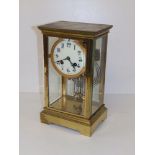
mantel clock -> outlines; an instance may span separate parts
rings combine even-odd
[[[44,60],[45,102],[44,110],[40,113],[41,122],[48,124],[55,124],[70,128],[78,131],[84,135],[91,136],[96,127],[106,118],[107,114],[107,110],[104,104],[104,89],[105,77],[106,55],[108,34],[110,29],[112,28],[112,25],[98,24],[82,23],[78,22],[58,21],[50,24],[42,25],[38,27],[42,32],[43,36],[44,54]]]

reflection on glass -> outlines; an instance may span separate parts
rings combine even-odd
[[[105,59],[106,55],[106,50],[105,52],[106,48],[105,47],[106,43],[106,39],[105,37],[101,37],[96,40],[96,45],[93,56],[94,58],[94,67],[93,84],[93,94],[92,109],[92,113],[94,113],[103,103],[104,95],[103,97],[104,93],[104,78],[105,66],[105,62],[103,62],[107,59]]]

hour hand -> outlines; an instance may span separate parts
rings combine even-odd
[[[75,69],[75,67],[78,65],[76,63],[72,63],[69,56],[67,56],[66,59],[67,60],[70,62],[71,66]]]
[[[61,60],[57,60],[56,63],[64,64],[64,61],[62,60],[68,60],[71,64],[72,66],[72,62],[70,61],[70,57],[68,55],[67,57]]]
[[[56,63],[64,64],[64,61],[63,60],[60,60],[56,61]]]

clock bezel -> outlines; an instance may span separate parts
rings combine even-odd
[[[73,39],[74,42],[81,48],[83,53],[85,56],[85,66],[83,66],[83,67],[79,73],[72,75],[66,74],[64,73],[60,70],[59,69],[54,62],[54,52],[55,48],[58,44],[64,40],[64,38],[59,38],[53,45],[51,49],[51,55],[50,53],[51,57],[51,63],[54,68],[58,73],[64,77],[69,78],[74,78],[78,77],[85,72],[86,68],[86,48],[80,43],[81,42]]]

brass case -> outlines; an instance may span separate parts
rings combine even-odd
[[[40,114],[40,118],[42,123],[50,124],[54,124],[69,128],[78,131],[83,135],[87,136],[91,136],[94,131],[100,123],[106,119],[107,115],[107,109],[104,105],[104,103],[100,103],[99,107],[95,108],[92,103],[93,103],[92,99],[93,91],[93,63],[94,59],[98,59],[100,56],[99,54],[94,56],[93,53],[95,45],[95,40],[99,37],[106,37],[105,42],[103,47],[104,49],[104,56],[101,61],[102,61],[101,67],[103,71],[101,77],[102,77],[100,91],[100,100],[103,101],[104,97],[104,91],[105,73],[106,61],[107,39],[109,31],[112,27],[112,25],[99,24],[81,23],[75,22],[59,21],[57,22],[44,25],[38,27],[42,32],[43,36],[44,52],[44,87],[45,91],[44,96],[44,110]],[[48,67],[49,69],[48,62],[48,36],[54,37],[75,39],[80,41],[83,40],[87,46],[86,57],[86,63],[85,74],[86,78],[85,93],[84,102],[82,102],[82,114],[78,114],[74,112],[72,106],[75,105],[74,100],[72,104],[66,97],[66,77],[62,77],[62,104],[58,101],[56,101],[53,107],[50,107],[49,102],[49,92],[48,73],[49,75]],[[67,110],[64,108],[68,108]]]
[[[103,105],[88,119],[84,118],[75,116],[61,112],[49,109],[50,108],[44,108],[44,109],[40,114],[40,118],[42,123],[50,124],[54,124],[69,128],[73,129],[74,130],[78,131],[83,135],[87,136],[91,136],[94,131],[100,123],[106,119],[107,115],[107,108],[103,107],[105,106]]]

